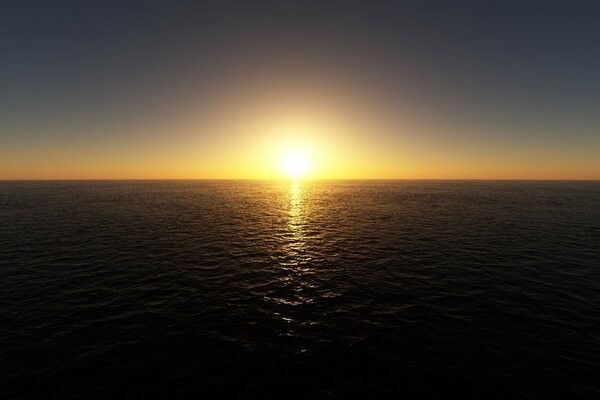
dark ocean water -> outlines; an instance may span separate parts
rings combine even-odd
[[[423,396],[497,398],[591,398],[600,396],[600,182],[540,182],[362,181],[314,182],[163,181],[107,182],[0,182],[0,398],[110,398],[122,395],[141,398],[181,398],[232,395],[242,398],[322,398]]]

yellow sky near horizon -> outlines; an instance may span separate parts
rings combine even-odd
[[[350,87],[301,85],[297,87],[249,88],[224,95],[209,104],[192,105],[170,114],[149,115],[140,121],[110,121],[92,125],[87,121],[70,124],[47,124],[48,135],[43,139],[29,140],[26,134],[0,151],[0,179],[275,179],[286,178],[280,159],[289,152],[301,152],[308,159],[308,171],[303,179],[600,179],[600,156],[594,141],[572,144],[568,149],[562,140],[551,141],[552,135],[545,135],[545,139],[528,139],[527,135],[485,134],[486,129],[509,131],[511,127],[489,126],[430,118],[414,112],[409,103],[385,104],[374,93]]]

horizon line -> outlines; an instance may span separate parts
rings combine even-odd
[[[293,181],[293,178],[13,178],[0,179],[0,182],[58,182],[99,181]],[[503,178],[303,178],[299,178],[298,181],[525,181],[542,181],[555,182],[559,181],[566,182],[599,182],[600,178]]]

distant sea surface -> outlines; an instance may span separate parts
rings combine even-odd
[[[0,182],[0,398],[114,398],[118,396],[165,399],[233,395],[239,398],[422,398],[426,396],[494,398],[600,398],[600,182],[494,181],[361,181],[297,182],[243,181],[50,181],[46,182]]]

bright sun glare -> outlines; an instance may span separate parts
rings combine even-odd
[[[299,151],[292,151],[284,154],[281,161],[282,167],[283,172],[287,175],[291,177],[296,178],[303,176],[308,170],[309,165],[307,155]]]

